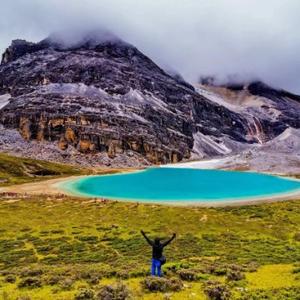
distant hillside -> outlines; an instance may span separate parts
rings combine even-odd
[[[1,153],[0,154],[0,186],[18,183],[23,183],[36,180],[67,175],[79,175],[87,172],[86,170],[66,165],[60,164],[37,160],[16,157]]]

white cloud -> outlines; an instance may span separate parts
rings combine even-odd
[[[207,75],[214,74],[222,78],[232,74],[238,74],[243,78],[260,78],[268,83],[300,93],[300,40],[298,36],[300,21],[299,17],[300,5],[300,0],[162,0],[158,1],[148,0],[12,0],[3,0],[1,4],[0,35],[0,49],[3,51],[13,38],[23,38],[34,41],[42,39],[52,32],[71,27],[78,28],[82,27],[89,28],[105,26],[136,46],[161,65],[177,70],[190,81],[196,81],[200,75]]]

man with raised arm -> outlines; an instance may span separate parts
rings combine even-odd
[[[154,241],[153,241],[148,238],[143,230],[141,230],[141,233],[152,248],[152,261],[151,272],[152,276],[157,276],[161,277],[162,275],[161,270],[161,266],[166,262],[166,258],[163,255],[163,251],[164,247],[168,245],[176,236],[175,232],[172,237],[168,240],[164,242],[160,242],[162,241],[158,238],[155,238]]]

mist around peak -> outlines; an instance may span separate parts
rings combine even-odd
[[[52,33],[44,40],[40,43],[48,43],[64,49],[81,47],[82,46],[94,47],[100,44],[110,42],[114,43],[116,42],[120,43],[124,43],[119,37],[110,31],[104,28],[83,29],[81,28],[69,28],[69,29],[58,31]]]

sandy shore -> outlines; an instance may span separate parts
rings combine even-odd
[[[81,178],[86,176],[71,176],[69,177],[59,178],[48,180],[37,182],[23,184],[10,186],[6,187],[2,187],[0,188],[0,192],[8,192],[25,194],[47,194],[51,195],[60,194],[65,194],[65,195],[69,194],[62,189],[58,187],[59,184],[64,182]]]
[[[17,193],[24,194],[35,194],[33,195],[42,194],[56,195],[59,194],[70,195],[74,196],[75,195],[68,192],[60,187],[64,182],[67,182],[80,179],[92,175],[81,175],[79,176],[71,176],[52,179],[22,184],[20,184],[4,187],[0,187],[0,193],[5,192]],[[116,173],[121,173],[137,171],[140,169],[121,169],[116,172]],[[94,175],[107,175],[114,174],[115,172],[106,172],[97,174]]]

